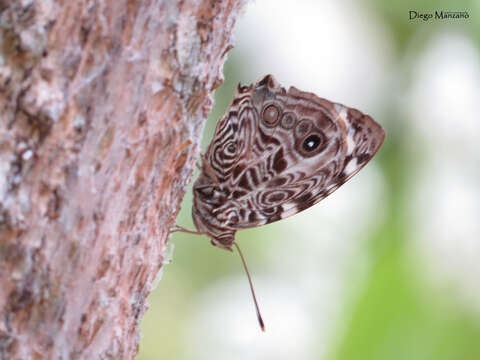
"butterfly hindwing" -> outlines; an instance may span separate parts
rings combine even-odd
[[[194,207],[194,218],[204,231],[214,229],[216,235],[225,230],[233,238],[234,230],[258,226],[288,217],[313,205],[333,192],[362,168],[375,154],[383,142],[385,134],[382,128],[370,117],[355,109],[320,98],[313,94],[292,87],[287,91],[277,83],[271,75],[267,75],[254,85],[238,87],[228,112],[218,123],[213,139],[206,152],[207,169],[213,169],[214,175],[201,177],[194,186],[198,194]],[[208,188],[208,196],[198,193],[204,190]]]

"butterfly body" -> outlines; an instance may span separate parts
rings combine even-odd
[[[288,91],[279,85],[271,75],[267,75],[255,84],[248,86],[238,86],[231,105],[227,112],[218,123],[212,140],[204,156],[200,175],[194,184],[194,201],[192,215],[198,231],[209,236],[214,245],[230,250],[237,230],[263,225],[291,216],[315,204],[330,194],[361,169],[375,154],[383,142],[385,133],[381,126],[370,117],[355,109],[320,98],[313,94],[290,87]]]

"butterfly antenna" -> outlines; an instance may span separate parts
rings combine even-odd
[[[253,299],[256,310],[257,317],[260,327],[263,332],[265,332],[265,327],[259,308],[254,289],[250,274],[249,273],[244,257],[240,248],[236,242],[232,243],[234,244],[239,254],[244,268],[248,279]]]

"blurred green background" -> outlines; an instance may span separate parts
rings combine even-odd
[[[480,174],[480,1],[291,1],[257,0],[248,4],[236,27],[236,48],[230,52],[224,71],[226,83],[215,93],[215,105],[205,130],[203,149],[208,145],[216,123],[228,106],[236,83],[248,84],[271,72],[284,87],[292,86],[359,109],[375,118],[387,130],[387,139],[377,155],[359,174],[321,203],[288,219],[266,226],[237,233],[237,239],[245,254],[254,282],[267,329],[266,334],[259,331],[247,282],[238,255],[214,248],[207,238],[177,233],[171,237],[172,263],[164,267],[162,280],[149,298],[150,307],[143,320],[138,360],[257,359],[389,359],[480,360]],[[469,19],[409,19],[409,10],[425,13],[440,11],[468,11]],[[178,223],[191,229],[191,190],[184,199]]]

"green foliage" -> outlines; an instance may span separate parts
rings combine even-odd
[[[327,360],[480,360],[480,323],[477,316],[461,305],[458,299],[432,285],[417,258],[412,258],[409,248],[412,224],[408,209],[409,189],[413,170],[421,160],[421,145],[414,154],[411,149],[412,137],[403,118],[404,114],[396,105],[393,92],[380,107],[386,109],[382,123],[387,127],[387,137],[384,145],[375,160],[380,166],[384,177],[388,202],[382,225],[364,236],[369,239],[364,250],[368,255],[371,265],[360,285],[353,283],[355,277],[347,278],[345,287],[359,289],[342,306],[340,323],[332,330],[332,342],[327,345]],[[146,335],[141,342],[138,360],[175,359],[187,359],[185,325],[196,309],[195,296],[209,284],[225,276],[240,271],[239,260],[228,253],[210,246],[207,239],[186,234],[176,234],[174,238],[175,247],[173,263],[165,267],[165,274],[158,289],[150,296],[151,307],[142,323],[142,333]],[[476,1],[460,0],[397,1],[367,0],[362,5],[390,31],[394,42],[395,61],[391,70],[399,73],[400,88],[407,87],[411,80],[412,62],[409,58],[417,56],[432,37],[440,31],[462,32],[480,44],[478,5]],[[225,83],[216,94],[216,104],[206,128],[203,149],[208,144],[217,121],[229,104],[234,88],[239,80],[242,64],[239,54],[234,49],[225,69]],[[413,21],[408,19],[408,10],[429,11],[441,10],[470,11],[470,20],[457,23]],[[191,198],[190,193],[184,201],[178,223],[184,226],[194,228],[190,216]],[[254,243],[257,252],[273,251],[259,239]],[[358,269],[352,267],[352,273]]]

